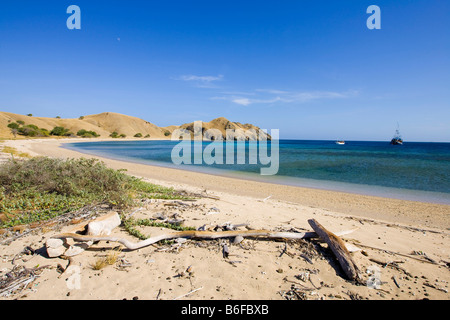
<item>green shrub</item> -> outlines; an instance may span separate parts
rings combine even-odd
[[[37,131],[38,130],[40,129],[35,125],[31,124],[25,126],[24,127],[32,129]]]
[[[164,136],[169,136],[170,134],[170,132],[169,131],[165,131]]]
[[[124,134],[120,134],[119,136],[120,138],[124,138],[127,136]]]
[[[135,204],[135,199],[149,198],[166,199],[183,199],[173,189],[151,184],[126,174],[121,170],[114,170],[106,167],[104,163],[94,159],[71,159],[67,160],[39,157],[26,160],[11,160],[0,164],[0,211],[10,218],[6,221],[0,222],[0,227],[10,227],[15,225],[50,219],[64,213],[76,210],[90,204],[106,203],[115,208],[125,208]]]
[[[69,130],[69,129],[63,127],[57,126],[50,131],[50,135],[59,136],[70,136],[72,134]]]
[[[94,138],[97,136],[95,135],[94,135],[88,132],[85,133],[81,135],[79,135],[83,138]]]
[[[94,131],[88,131],[84,129],[82,129],[77,132],[77,136],[80,136],[84,138],[88,138],[99,137],[100,135]]]
[[[24,125],[25,123],[25,122],[21,120],[17,120],[17,123],[21,125]]]
[[[20,125],[18,123],[14,122],[10,123],[6,126],[9,128],[14,129],[19,129]]]
[[[111,133],[110,136],[110,137],[114,138],[118,138],[119,134],[118,136],[118,133],[115,131]]]
[[[41,135],[46,137],[50,136],[50,132],[46,129],[44,128],[40,128],[39,130],[41,134]]]
[[[141,138],[143,135],[140,133],[136,133],[134,136],[134,137]]]
[[[38,128],[37,126],[32,124],[26,125],[24,125],[24,122],[19,120],[20,121],[10,123],[6,126],[11,129],[12,133],[15,135],[17,134],[25,136],[34,137],[42,137],[49,136],[50,134],[47,129],[42,128]],[[22,125],[24,126],[19,126]]]
[[[150,134],[148,134],[143,138],[149,138],[150,136]]]
[[[40,136],[40,131],[28,126],[23,126],[25,127],[20,127],[18,130],[18,134],[26,136],[33,137]]]

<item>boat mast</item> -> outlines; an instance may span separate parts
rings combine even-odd
[[[395,134],[395,138],[397,139],[401,139],[401,137],[399,129],[399,124],[397,121],[397,128]]]

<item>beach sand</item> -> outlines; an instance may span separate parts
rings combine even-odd
[[[255,229],[312,231],[307,219],[315,219],[331,232],[357,229],[341,238],[363,250],[351,253],[365,280],[369,278],[369,271],[374,269],[382,285],[377,289],[347,281],[326,245],[308,242],[277,241],[258,239],[246,239],[239,245],[232,244],[227,240],[198,241],[192,240],[172,246],[168,245],[162,247],[150,246],[134,251],[121,250],[120,257],[130,263],[128,267],[108,266],[98,271],[92,269],[91,264],[108,253],[117,243],[99,242],[78,256],[73,257],[71,275],[67,272],[60,276],[55,269],[44,269],[31,288],[25,290],[18,296],[22,299],[127,299],[202,299],[285,299],[289,297],[311,299],[449,299],[450,206],[280,185],[243,180],[181,170],[131,163],[87,155],[59,147],[64,142],[75,142],[77,139],[4,140],[3,144],[34,156],[39,155],[62,158],[99,158],[113,169],[126,169],[129,174],[141,177],[150,182],[198,193],[206,192],[221,199],[204,198],[178,206],[165,206],[162,200],[147,203],[134,217],[150,218],[157,213],[178,213],[186,226],[221,225],[227,222],[235,224],[245,223]],[[12,259],[28,245],[36,249],[43,247],[47,239],[58,232],[54,230],[26,235],[7,245],[1,245],[0,276],[12,269]],[[68,262],[59,258],[49,259],[45,255],[17,256],[13,263],[30,267],[38,265],[65,266]],[[113,235],[138,242],[119,227],[113,230]],[[163,232],[162,228],[141,227],[141,233],[154,235]],[[231,255],[227,259],[223,258],[221,243],[226,241]],[[312,264],[301,255],[309,255]],[[424,255],[436,263],[427,262]]]

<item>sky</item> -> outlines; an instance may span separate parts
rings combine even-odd
[[[268,130],[278,129],[283,139],[369,140],[382,141],[391,139],[398,125],[405,141],[421,141],[450,142],[450,43],[448,18],[450,13],[450,1],[407,1],[403,0],[279,1],[228,0],[202,1],[103,1],[4,1],[0,6],[0,111],[47,117],[77,118],[82,115],[113,112],[136,116],[159,126],[178,125],[198,120],[209,121],[220,116],[242,123],[251,123]],[[73,14],[66,11],[71,4],[80,7],[80,29],[69,29],[66,22]],[[371,4],[380,7],[380,29],[369,29],[366,22],[373,14],[366,11]]]

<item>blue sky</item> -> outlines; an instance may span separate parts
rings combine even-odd
[[[36,116],[77,118],[82,115],[111,111],[139,117],[160,126],[202,120],[207,121],[220,116],[244,123],[252,123],[266,129],[279,129],[281,138],[313,139],[390,140],[399,121],[401,131],[406,141],[450,141],[450,42],[448,21],[450,6],[449,1],[366,1],[362,0],[344,1],[210,1],[13,1],[2,3],[0,9],[0,110],[24,114],[32,113]],[[66,27],[67,7],[74,4],[81,8],[81,30],[70,30]],[[374,4],[381,8],[381,30],[370,30],[366,27],[367,7]]]

